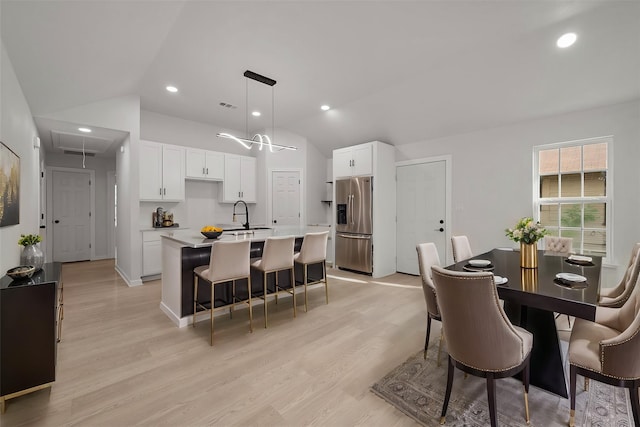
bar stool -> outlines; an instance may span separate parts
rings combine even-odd
[[[249,303],[249,329],[252,333],[251,280],[250,273],[250,240],[225,242],[217,241],[212,244],[209,265],[202,265],[194,269],[193,327],[195,328],[197,310],[210,312],[211,336],[210,344],[213,345],[214,323],[214,310],[230,307],[230,316],[232,316],[234,306],[238,303]],[[214,289],[216,284],[232,282],[232,289],[231,302],[215,308],[215,296]],[[209,302],[198,302],[198,290],[199,278],[211,284],[211,297]],[[246,300],[236,298],[236,280],[247,279],[248,298]]]
[[[294,236],[283,236],[281,237],[269,237],[265,240],[263,252],[261,258],[251,263],[251,269],[256,270],[262,273],[263,287],[264,315],[265,329],[268,325],[267,292],[267,278],[269,273],[275,273],[275,288],[274,290],[276,301],[278,292],[282,290],[292,294],[294,317],[296,317],[295,282],[294,277]],[[289,270],[290,274],[290,279],[292,286],[290,290],[279,286],[279,280],[278,272],[284,270]]]
[[[304,286],[304,301],[305,313],[308,309],[307,286],[313,284],[320,283],[324,283],[325,288],[326,302],[328,305],[328,287],[326,275],[326,258],[327,244],[329,231],[313,233],[306,233],[303,240],[300,252],[294,255],[294,263],[302,265],[302,282]],[[322,277],[318,280],[308,283],[308,266],[311,264],[318,264],[322,262]]]

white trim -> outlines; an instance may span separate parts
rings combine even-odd
[[[106,258],[115,258],[115,242],[116,238],[115,221],[115,195],[116,175],[116,171],[107,171],[107,194],[106,207],[108,211],[107,216],[107,254]]]
[[[47,253],[46,258],[53,261],[53,237],[52,233],[53,215],[52,211],[53,207],[53,182],[52,175],[54,171],[80,173],[88,174],[91,182],[90,189],[90,241],[91,247],[90,256],[90,260],[96,259],[95,252],[95,201],[95,187],[96,183],[95,176],[95,170],[91,169],[73,168],[49,166],[46,167],[47,205],[46,209],[47,215],[44,215],[47,219],[49,227],[46,228],[46,234],[47,240],[46,249]]]
[[[433,163],[443,161],[445,162],[445,196],[446,200],[445,211],[445,243],[446,265],[453,264],[453,258],[452,251],[450,249],[452,222],[452,211],[451,207],[452,195],[452,155],[442,155],[440,156],[436,156],[410,160],[401,161],[395,162],[395,167],[407,166],[411,165],[427,163]]]
[[[122,269],[120,269],[118,265],[115,265],[114,268],[116,271],[126,283],[128,287],[133,287],[140,286],[143,284],[141,279],[133,280],[129,279]]]
[[[274,227],[278,227],[272,223],[273,219],[273,214],[272,210],[273,206],[272,193],[273,189],[272,185],[274,172],[297,172],[300,180],[300,189],[299,193],[300,197],[299,201],[300,217],[299,225],[302,227],[306,222],[306,192],[304,188],[305,183],[304,174],[304,170],[300,168],[273,168],[269,170],[267,177],[268,180],[267,185],[267,226]]]

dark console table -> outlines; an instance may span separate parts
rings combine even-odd
[[[48,263],[29,279],[15,281],[6,275],[0,279],[0,412],[4,413],[7,400],[51,386],[55,380],[56,352],[61,330],[62,310],[62,296],[61,263]]]

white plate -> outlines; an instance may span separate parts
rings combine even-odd
[[[556,278],[561,279],[568,281],[575,282],[583,282],[587,280],[584,276],[579,275],[571,273],[558,273],[557,275],[556,273]]]
[[[471,266],[478,267],[485,267],[491,264],[491,261],[487,260],[479,259],[470,259],[472,260],[468,260],[468,262]]]
[[[508,278],[500,276],[494,275],[494,280],[496,284],[497,285],[501,285],[508,282]]]
[[[575,255],[570,255],[568,258],[569,260],[581,262],[591,262],[592,260],[592,258],[587,256]]]

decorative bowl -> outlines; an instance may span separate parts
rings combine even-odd
[[[10,269],[5,273],[14,280],[19,280],[29,278],[33,275],[36,270],[34,266],[30,265],[22,265]]]
[[[214,232],[201,232],[202,235],[209,239],[215,239],[219,237],[222,233],[222,231],[218,231]]]

